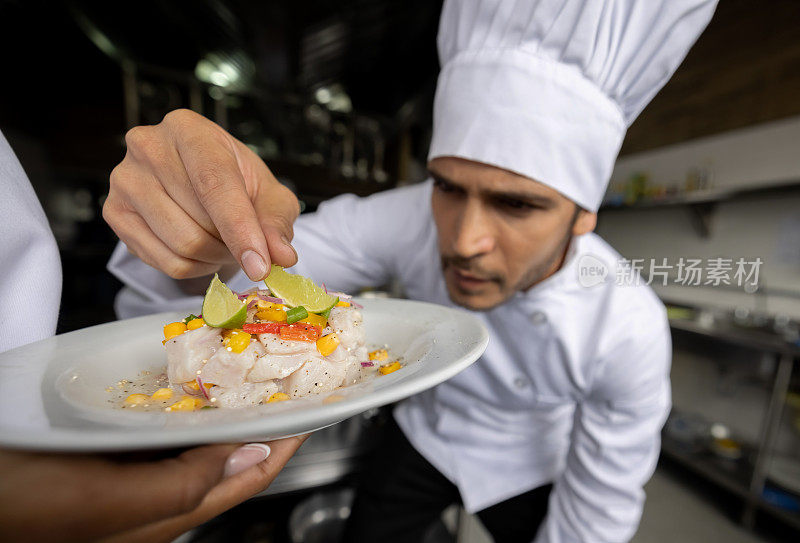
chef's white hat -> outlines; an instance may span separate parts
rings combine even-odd
[[[626,129],[671,76],[711,18],[716,0],[446,0],[439,28],[438,44],[441,66],[434,106],[434,128],[429,157],[456,156],[501,167],[551,186],[587,210],[598,210]]]

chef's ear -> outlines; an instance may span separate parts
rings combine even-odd
[[[579,236],[591,232],[595,229],[597,221],[597,213],[591,212],[579,207],[577,211],[577,216],[573,224],[572,232],[573,236]]]

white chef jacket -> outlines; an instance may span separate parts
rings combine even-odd
[[[633,535],[640,517],[644,496],[642,487],[652,474],[659,451],[659,433],[670,407],[670,334],[663,306],[648,286],[619,286],[615,280],[619,255],[598,236],[590,234],[574,239],[562,270],[491,311],[474,313],[490,329],[490,344],[479,361],[447,382],[402,402],[395,410],[395,418],[415,448],[459,488],[466,510],[475,512],[546,483],[554,482],[548,513],[537,541],[625,541]],[[431,213],[430,182],[361,198],[346,194],[321,205],[317,213],[302,215],[295,225],[294,245],[301,258],[294,270],[343,292],[384,284],[396,276],[410,298],[451,306],[440,267],[436,230]],[[191,312],[201,305],[201,297],[186,299],[175,282],[136,259],[120,243],[108,268],[127,285],[116,301],[121,318],[181,307]],[[579,267],[588,260],[588,264],[608,266],[607,281],[588,288],[578,282]],[[242,272],[228,283],[237,291],[254,286]]]
[[[57,246],[39,201],[25,173],[4,136],[0,133],[0,227],[0,316],[0,352],[51,336],[55,333],[61,292],[61,265]]]

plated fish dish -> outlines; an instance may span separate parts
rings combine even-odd
[[[233,292],[215,276],[206,294],[201,315],[189,315],[184,320],[165,324],[163,342],[166,353],[166,372],[150,380],[149,386],[157,390],[131,394],[121,401],[121,407],[146,410],[187,411],[208,408],[236,408],[284,401],[333,391],[375,376],[389,374],[402,367],[399,361],[390,362],[387,349],[368,350],[362,323],[362,308],[344,293],[330,292],[306,278],[288,273],[274,265],[266,281],[267,288],[239,294]]]

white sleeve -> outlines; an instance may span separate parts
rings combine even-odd
[[[39,201],[24,172],[4,136],[0,133],[0,215],[0,298],[0,352],[51,336],[55,333],[60,302],[62,277],[60,260],[57,246]]]
[[[428,202],[431,188],[425,184],[386,191],[364,198],[348,195],[343,195],[323,203],[316,212],[302,215],[294,225],[295,234],[293,244],[299,256],[298,264],[290,271],[311,277],[316,283],[325,283],[330,290],[351,292],[363,287],[384,285],[397,270],[399,255],[404,251],[398,246],[416,243],[421,230],[430,222]],[[203,302],[200,296],[189,297],[181,290],[179,282],[152,268],[127,252],[124,245],[119,243],[108,265],[108,270],[125,284],[116,301],[117,314],[121,319],[160,311],[177,310],[195,311]],[[255,286],[242,271],[227,282],[232,289],[242,291]]]
[[[302,217],[296,224],[294,245],[299,255],[299,262],[291,271],[310,277],[317,283],[325,283],[330,290],[352,292],[364,287],[382,286],[399,274],[400,261],[409,257],[424,238],[431,221],[430,208],[430,185],[426,183],[382,192],[363,198],[350,195],[343,195],[322,204],[316,213]]]
[[[660,448],[660,432],[671,406],[669,374],[671,352],[670,335],[666,317],[654,322],[652,317],[629,323],[632,333],[615,348],[605,356],[591,396],[576,409],[570,448],[564,472],[555,482],[549,502],[548,514],[537,536],[536,543],[622,542],[631,540],[639,523],[644,501],[643,487],[654,471]]]

